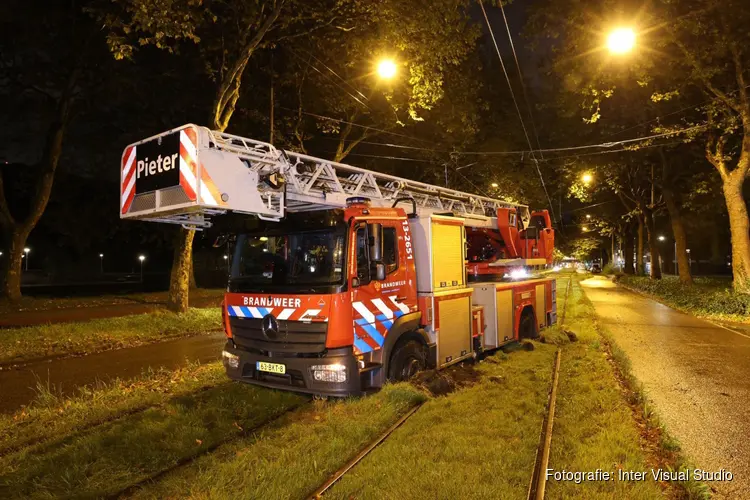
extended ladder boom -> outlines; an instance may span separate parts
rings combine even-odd
[[[230,211],[255,215],[266,220],[280,220],[286,213],[344,207],[348,198],[360,196],[369,198],[374,206],[391,206],[399,198],[413,198],[420,214],[449,212],[467,218],[467,225],[491,227],[498,208],[515,208],[524,226],[528,225],[530,214],[527,206],[432,185],[289,151],[278,150],[271,144],[215,131],[189,124],[129,145],[123,153],[121,179],[121,217],[180,224],[195,229],[210,227],[210,216]]]

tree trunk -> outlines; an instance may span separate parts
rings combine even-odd
[[[676,255],[680,282],[684,284],[692,284],[693,281],[690,266],[689,257],[687,253],[687,238],[682,218],[674,194],[671,189],[664,186],[662,191],[669,215],[676,244],[677,257]]]
[[[26,242],[27,235],[23,234],[17,229],[5,233],[5,240],[9,242],[8,257],[3,260],[3,269],[2,298],[6,300],[15,301],[20,300],[21,296],[20,288],[21,284],[23,250]]]
[[[169,309],[176,312],[187,312],[189,304],[189,276],[191,267],[192,247],[195,231],[180,228],[175,237],[174,256],[170,279],[170,286],[168,304]]]
[[[650,278],[653,279],[662,279],[661,268],[659,261],[659,251],[656,239],[655,228],[652,211],[644,211],[644,216],[648,239],[649,250],[651,255]]]
[[[634,258],[634,240],[632,230],[630,227],[626,227],[624,232],[623,239],[624,266],[623,273],[630,275],[634,274],[633,262]]]
[[[62,151],[63,141],[69,120],[73,101],[73,91],[79,71],[75,68],[69,76],[66,87],[57,101],[54,118],[48,127],[40,163],[40,172],[29,205],[29,212],[25,219],[18,221],[12,215],[5,196],[2,172],[0,172],[0,226],[10,243],[9,257],[3,267],[4,274],[0,298],[15,301],[21,299],[21,257],[28,237],[39,221],[45,210],[51,194],[56,171]]]
[[[744,177],[732,173],[724,179],[723,188],[726,203],[729,217],[731,236],[733,283],[735,291],[742,293],[750,293],[750,225],[747,208],[743,195]]]
[[[637,220],[638,220],[637,237],[636,262],[636,271],[637,275],[645,275],[644,256],[644,224],[643,215],[639,213]]]

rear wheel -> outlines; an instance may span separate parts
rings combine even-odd
[[[410,379],[418,372],[424,369],[426,365],[426,358],[424,346],[417,341],[411,340],[401,345],[396,348],[391,356],[388,368],[388,379],[392,381],[405,381]]]
[[[534,339],[538,337],[538,333],[534,319],[533,310],[527,309],[523,311],[520,321],[519,328],[519,340],[530,339]]]

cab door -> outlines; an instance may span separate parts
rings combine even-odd
[[[385,278],[377,281],[373,262],[370,258],[370,242],[367,225],[364,221],[356,221],[352,229],[352,242],[354,246],[350,254],[355,256],[355,271],[352,286],[352,301],[354,320],[354,342],[355,354],[363,354],[381,349],[391,327],[403,315],[417,310],[416,288],[414,282],[414,268],[413,255],[407,247],[408,228],[406,219],[393,218],[386,220],[368,220],[382,225],[383,243],[382,261],[385,266]]]

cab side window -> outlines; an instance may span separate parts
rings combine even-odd
[[[398,269],[398,242],[396,228],[394,227],[383,227],[383,259],[386,269],[386,274],[390,274],[394,272]]]
[[[368,255],[368,239],[367,239],[365,227],[361,227],[357,229],[356,236],[356,250],[357,272],[357,276],[361,284],[369,283],[370,279],[370,273]]]

